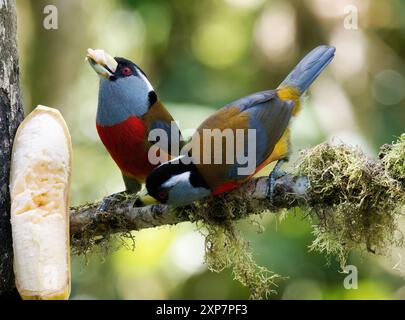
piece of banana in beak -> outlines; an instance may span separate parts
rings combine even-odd
[[[108,78],[114,74],[118,65],[115,59],[110,55],[101,49],[96,49],[94,50],[90,48],[87,51],[86,59],[97,73],[103,77]]]
[[[11,208],[11,220],[14,256],[14,270],[17,289],[23,299],[47,300],[52,299],[68,299],[70,292],[70,264],[69,211],[72,155],[71,139],[65,122],[58,110],[46,107],[39,106],[22,122],[17,131],[14,142],[11,161],[10,184]]]

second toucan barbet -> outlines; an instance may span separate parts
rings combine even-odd
[[[297,115],[301,105],[300,98],[322,71],[333,59],[336,48],[324,45],[317,47],[307,54],[289,74],[277,89],[255,93],[228,104],[216,112],[202,123],[191,140],[192,154],[183,155],[159,166],[150,173],[146,180],[146,186],[148,194],[160,202],[176,206],[182,206],[203,198],[220,194],[232,190],[247,180],[271,162],[278,161],[270,176],[269,197],[273,194],[275,176],[280,174],[280,165],[288,158],[290,146],[290,131],[288,127],[291,118]],[[211,130],[218,129],[222,130],[230,129],[236,137],[238,129],[245,132],[249,129],[253,129],[255,133],[254,157],[255,161],[253,170],[248,174],[239,174],[238,170],[242,165],[237,162],[229,163],[225,161],[227,154],[226,144],[222,144],[220,152],[222,163],[216,163],[214,158],[215,148],[211,148],[212,144],[205,142],[203,133],[205,129]],[[244,134],[244,140],[242,144],[249,145],[249,134]],[[208,163],[200,160],[205,156],[212,161]],[[192,161],[181,161],[190,157]],[[236,153],[234,159],[239,158]]]

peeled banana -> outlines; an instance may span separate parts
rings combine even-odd
[[[18,129],[15,137],[12,154],[10,178],[11,218],[14,258],[14,270],[17,288],[22,298],[42,300],[55,299],[68,299],[70,292],[70,256],[69,233],[69,210],[72,156],[71,138],[66,124],[61,114],[55,109],[42,106],[38,106],[22,123]]]

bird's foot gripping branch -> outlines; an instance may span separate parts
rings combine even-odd
[[[211,270],[219,272],[225,268],[232,267],[235,278],[250,289],[252,298],[266,297],[274,288],[275,281],[279,276],[255,263],[247,241],[243,239],[235,221],[253,216],[298,207],[304,210],[314,226],[314,240],[310,249],[329,255],[335,255],[343,266],[349,251],[356,249],[377,254],[386,254],[391,246],[402,246],[402,236],[398,229],[398,221],[402,214],[405,204],[405,133],[394,144],[382,146],[379,159],[368,159],[361,151],[344,145],[334,146],[325,143],[303,152],[299,161],[293,171],[276,179],[271,202],[267,197],[269,185],[267,177],[261,177],[250,180],[239,188],[227,194],[181,208],[175,208],[165,205],[155,205],[143,207],[135,207],[136,197],[113,203],[107,212],[98,212],[98,203],[71,208],[71,233],[73,249],[79,254],[87,254],[96,244],[105,245],[114,233],[119,236],[131,236],[131,231],[166,225],[172,225],[186,221],[196,222],[198,229],[206,235],[206,263]]]

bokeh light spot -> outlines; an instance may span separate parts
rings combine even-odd
[[[178,268],[185,272],[190,273],[195,273],[204,270],[204,240],[203,236],[199,233],[195,232],[191,232],[184,235],[177,237],[173,244],[170,252],[172,256],[174,262]]]
[[[257,8],[264,3],[264,0],[225,0],[225,2],[232,6],[243,9],[250,9],[252,10]]]
[[[340,26],[338,26],[332,31],[330,43],[337,48],[334,61],[331,65],[331,67],[337,76],[343,79],[349,78],[363,70],[366,64],[366,52],[368,45],[367,37],[359,30],[355,32],[345,29]]]
[[[287,300],[308,300],[312,299],[317,300],[322,299],[322,292],[320,287],[318,283],[314,281],[307,279],[298,280],[293,282],[285,288],[282,299]]]
[[[192,49],[194,54],[199,61],[208,66],[219,69],[228,67],[238,62],[244,53],[247,47],[246,30],[241,27],[239,23],[234,23],[225,19],[222,21],[211,22],[197,30],[192,41]]]
[[[293,7],[287,3],[276,3],[264,11],[263,12],[256,23],[254,33],[255,41],[257,45],[262,51],[267,58],[273,62],[276,61],[284,61],[292,56],[294,52],[296,29],[295,12]]]
[[[392,105],[398,104],[404,99],[405,95],[405,80],[403,76],[399,72],[392,70],[384,70],[375,76],[372,90],[374,98],[380,103],[387,106]]]

